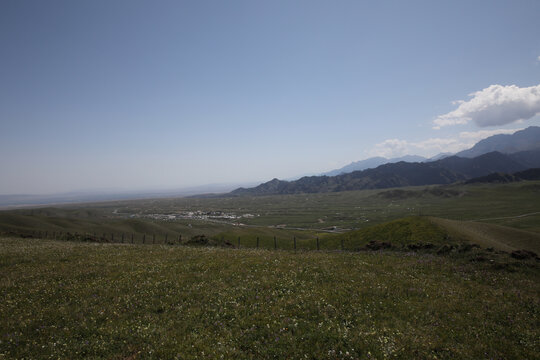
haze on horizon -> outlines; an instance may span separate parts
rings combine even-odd
[[[382,1],[378,2],[356,1],[158,1],[7,1],[0,2],[0,194],[68,192],[83,189],[175,189],[215,183],[246,183],[327,171],[373,156],[398,157],[409,153],[429,157],[441,152],[457,152],[493,134],[511,132],[540,123],[540,1]]]

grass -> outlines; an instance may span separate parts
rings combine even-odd
[[[484,220],[481,222],[497,224],[502,226],[511,227],[524,230],[533,232],[540,233],[540,213],[536,214],[523,217],[503,217],[495,219],[488,220]]]
[[[191,236],[203,233],[209,236],[235,229],[229,224],[192,220],[169,222],[158,222],[147,219],[129,219],[128,214],[176,213],[180,211],[221,211],[238,214],[252,213],[260,215],[251,219],[243,218],[242,222],[248,225],[263,227],[285,224],[287,228],[305,228],[314,231],[335,226],[347,229],[360,229],[373,225],[413,215],[432,216],[464,221],[475,220],[513,227],[534,232],[540,232],[540,214],[523,217],[514,216],[540,211],[540,181],[525,181],[520,183],[435,186],[414,187],[394,189],[354,191],[322,194],[307,194],[275,196],[221,198],[186,198],[120,201],[103,203],[71,205],[63,207],[0,211],[0,231],[18,230],[36,230],[71,229],[68,231],[108,233],[114,232],[155,233],[160,236],[168,234]]]
[[[0,238],[0,358],[66,358],[157,359],[235,358],[250,359],[279,358],[357,359],[408,358],[456,359],[487,358],[535,358],[540,350],[539,315],[540,273],[535,260],[519,261],[507,257],[494,260],[507,266],[494,266],[490,260],[480,262],[464,256],[436,256],[425,253],[395,252],[364,252],[358,253],[277,251],[108,244],[90,244],[33,239]]]
[[[470,238],[450,238],[446,229],[436,224],[428,217],[409,216],[405,218],[370,226],[362,229],[338,234],[332,233],[296,231],[297,250],[317,250],[317,236],[319,240],[319,250],[341,250],[343,244],[343,250],[356,250],[365,249],[371,242],[384,243],[389,243],[392,247],[402,249],[412,245],[430,244],[434,247],[439,247],[445,245],[456,245],[466,242],[470,242]],[[256,247],[256,237],[259,237],[259,248],[274,249],[274,235],[276,235],[277,249],[293,250],[294,246],[294,238],[284,236],[274,229],[250,229],[246,232],[241,228],[218,234],[212,238],[225,241],[237,245],[237,237],[241,237],[241,246],[248,247]]]
[[[433,223],[426,217],[413,216],[375,225],[358,230],[348,232],[344,234],[329,236],[329,239],[338,240],[344,239],[346,247],[355,249],[362,248],[372,242],[385,242],[395,246],[403,248],[411,245],[422,244],[431,244],[435,246],[441,246],[450,243],[447,233],[440,227]]]
[[[412,215],[434,216],[458,220],[474,220],[478,219],[513,216],[540,211],[540,180],[506,184],[491,184],[432,186],[413,187],[393,189],[353,191],[331,193],[249,197],[196,199],[192,198],[127,201],[104,205],[100,209],[107,211],[118,208],[120,212],[130,213],[135,212],[173,212],[179,209],[200,210],[216,210],[239,213],[255,213],[261,215],[252,219],[242,219],[245,224],[262,226],[282,224],[292,227],[319,229],[333,226],[356,229]],[[537,225],[527,223],[527,218],[522,218],[523,224],[519,220],[509,225],[523,228],[532,227],[534,232],[540,230]]]
[[[227,244],[234,247],[291,250],[314,250],[318,247],[322,250],[359,250],[385,243],[396,249],[429,248],[436,250],[443,246],[458,246],[465,243],[470,243],[507,252],[524,249],[540,254],[540,234],[534,232],[494,224],[468,221],[461,221],[430,217],[411,216],[338,234],[311,230],[280,229],[275,227],[249,226],[234,226],[201,221],[188,224],[183,220],[171,222],[134,219],[92,219],[48,217],[41,215],[22,215],[9,213],[0,214],[0,220],[10,224],[13,234],[26,234],[35,237],[45,236],[45,231],[31,232],[31,226],[48,229],[46,234],[48,238],[68,240],[133,243],[138,244],[147,244],[186,243],[194,236],[203,234],[215,244]]]
[[[431,218],[432,221],[448,232],[448,236],[465,240],[479,245],[486,248],[492,248],[509,252],[522,249],[528,250],[540,254],[540,234],[523,230],[492,224],[466,221],[460,221],[437,218]]]
[[[540,351],[539,332],[540,273],[538,259],[516,260],[506,253],[523,248],[540,254],[540,214],[524,215],[539,212],[540,182],[523,182],[514,184],[434,186],[321,194],[231,198],[138,200],[0,212],[0,233],[34,234],[32,239],[0,237],[0,358],[109,358],[113,359],[166,358],[190,359],[195,358],[314,358],[345,359],[394,358],[535,358]],[[160,221],[142,218],[132,219],[129,214],[163,214],[197,210],[260,215],[242,219],[246,226],[198,220]],[[45,233],[91,234],[129,241],[134,233],[134,245],[55,241],[36,238]],[[212,245],[227,242],[236,246],[240,236],[240,249],[157,245],[142,245],[143,233],[150,244],[154,235],[159,245],[181,236],[184,242],[196,235],[205,234]],[[383,242],[391,244],[391,251],[363,251]],[[353,230],[331,235],[321,229],[335,226]],[[274,236],[280,251],[261,250],[274,248]],[[482,245],[483,249],[469,247],[470,242]],[[303,251],[316,249],[316,237],[322,251]],[[341,248],[360,252],[337,252]]]
[[[354,251],[379,248],[385,245],[395,250],[430,249],[437,251],[443,247],[452,247],[456,248],[468,244],[474,244],[484,248],[492,248],[499,251],[512,252],[518,250],[527,250],[540,254],[540,234],[533,232],[492,224],[467,221],[461,221],[430,217],[409,216],[407,217],[343,233],[330,233],[298,231],[286,231],[282,233],[278,230],[270,228],[238,228],[220,233],[211,237],[217,242],[226,242],[234,246],[238,246],[237,239],[240,238],[240,247],[257,247],[257,238],[259,238],[259,247],[265,249],[279,249],[292,250],[294,246],[293,237],[296,237],[297,250],[317,250],[317,237],[320,250],[342,250]]]
[[[178,239],[180,234],[184,240],[202,234],[218,240],[222,238],[237,246],[239,236],[243,247],[255,247],[259,237],[259,247],[274,248],[274,236],[280,249],[293,249],[295,237],[298,249],[316,249],[315,238],[320,237],[320,247],[328,249],[341,248],[341,238],[329,236],[320,230],[335,226],[339,228],[357,230],[361,232],[347,234],[343,241],[346,248],[362,247],[365,241],[355,234],[364,234],[363,238],[383,238],[387,235],[379,233],[381,229],[374,230],[371,226],[420,214],[460,221],[471,221],[505,226],[505,238],[515,236],[518,241],[525,234],[540,233],[540,214],[518,216],[540,211],[540,181],[528,181],[517,183],[412,187],[395,189],[358,191],[321,194],[226,198],[207,198],[155,199],[72,205],[53,208],[48,207],[22,210],[0,211],[0,233],[31,234],[38,236],[46,231],[50,238],[52,233],[64,232],[95,235],[99,238],[114,239],[119,242],[123,233],[127,242],[133,233],[134,243],[142,243],[145,235],[147,244],[155,236],[155,243],[162,243]],[[260,215],[250,219],[245,217],[241,220],[247,226],[234,226],[229,223],[194,220],[160,221],[142,218],[129,219],[129,214],[165,214],[196,210],[209,211],[221,211],[238,214],[251,213]],[[445,232],[466,241],[470,241],[472,232],[456,234],[451,227],[443,227]],[[509,252],[512,246],[499,241],[488,245]],[[526,231],[522,233],[510,232],[507,227]],[[490,239],[483,239],[481,245],[486,246]],[[285,229],[274,227],[283,224],[287,225]],[[534,245],[532,240],[525,243]]]

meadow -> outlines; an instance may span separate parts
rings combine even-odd
[[[250,219],[241,219],[245,224],[262,226],[282,224],[291,227],[318,229],[335,226],[341,228],[356,229],[391,220],[413,215],[432,216],[458,220],[472,220],[493,219],[488,222],[540,231],[539,219],[540,213],[532,217],[513,219],[495,219],[501,217],[511,217],[529,213],[540,212],[540,181],[526,181],[506,184],[458,184],[441,186],[437,185],[388,189],[309,194],[261,196],[160,199],[109,203],[97,209],[107,212],[117,208],[120,213],[138,213],[172,212],[182,209],[234,212],[247,212],[260,215]]]
[[[425,359],[535,358],[540,351],[539,313],[540,297],[540,262],[535,254],[540,253],[540,181],[498,185],[451,185],[321,194],[256,197],[222,197],[136,200],[0,211],[0,358],[138,359],[275,358],[346,359],[420,358]],[[165,216],[190,211],[254,215],[233,220],[187,219],[159,220]]]
[[[430,359],[536,358],[540,350],[539,334],[540,276],[537,260],[518,260],[505,255],[474,249],[466,253],[453,253],[442,256],[424,252],[386,251],[341,252],[325,251],[281,251],[157,245],[101,244],[4,237],[0,239],[0,358],[13,358],[208,359],[228,358],[257,359],[275,358],[346,359],[422,358]]]
[[[200,235],[217,236],[223,233],[247,237],[252,241],[258,235],[272,238],[276,236],[284,241],[292,241],[293,237],[311,239],[323,233],[325,229],[355,230],[409,216],[430,216],[460,221],[477,221],[540,233],[540,181],[526,181],[518,183],[434,186],[315,194],[303,194],[279,196],[151,199],[72,205],[0,211],[0,232],[26,233],[36,231],[83,233],[102,235],[136,234],[135,242],[140,241],[143,234],[155,234],[161,243],[167,233],[172,238]],[[238,214],[251,213],[254,217],[237,220],[243,226],[232,226],[233,221],[216,221],[181,219],[170,221],[153,220],[146,217],[152,214],[175,214],[181,211],[219,211]]]

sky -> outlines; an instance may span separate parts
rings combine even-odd
[[[395,157],[410,153],[430,157],[442,152],[458,152],[491,135],[540,125],[540,1],[470,1],[255,1],[167,1],[111,0],[75,1],[3,0],[0,6],[0,194],[41,194],[85,190],[173,189],[208,184],[259,182],[327,171],[373,156]]]

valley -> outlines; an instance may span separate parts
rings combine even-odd
[[[538,352],[538,319],[540,267],[537,255],[540,251],[540,182],[527,180],[500,184],[486,183],[440,185],[312,194],[131,200],[0,211],[0,334],[0,355],[7,358],[37,357],[74,358],[299,358],[309,356],[334,359],[405,358],[534,358]]]
[[[0,232],[19,234],[65,232],[120,239],[123,235],[128,236],[134,235],[136,243],[145,235],[154,237],[158,243],[165,242],[165,238],[192,237],[199,234],[236,243],[239,236],[253,246],[256,237],[260,237],[261,245],[271,247],[274,237],[288,247],[295,236],[300,241],[312,241],[317,237],[324,239],[333,233],[347,235],[349,231],[355,231],[407,217],[428,217],[441,218],[464,223],[485,223],[540,234],[540,216],[538,205],[540,198],[540,181],[525,181],[502,184],[461,184],[328,193],[262,196],[157,199],[122,201],[16,210],[0,212]]]
[[[235,1],[110,1],[0,1],[0,360],[46,359],[175,360],[383,360],[540,359],[540,20],[540,1],[399,1]]]
[[[539,353],[537,308],[540,304],[540,182],[537,169],[524,170],[500,153],[488,153],[472,159],[446,157],[437,161],[448,164],[444,171],[437,165],[394,163],[339,176],[303,178],[294,183],[274,180],[254,188],[201,196],[108,201],[33,207],[0,211],[0,318],[0,357],[109,358],[135,359],[140,358],[317,358],[340,359],[429,358],[433,359],[476,358],[533,358]],[[372,186],[347,189],[345,185],[367,175]],[[429,184],[409,186],[426,175],[423,169],[432,169]],[[502,164],[516,173],[485,173],[499,168]],[[443,184],[432,183],[443,176]]]

